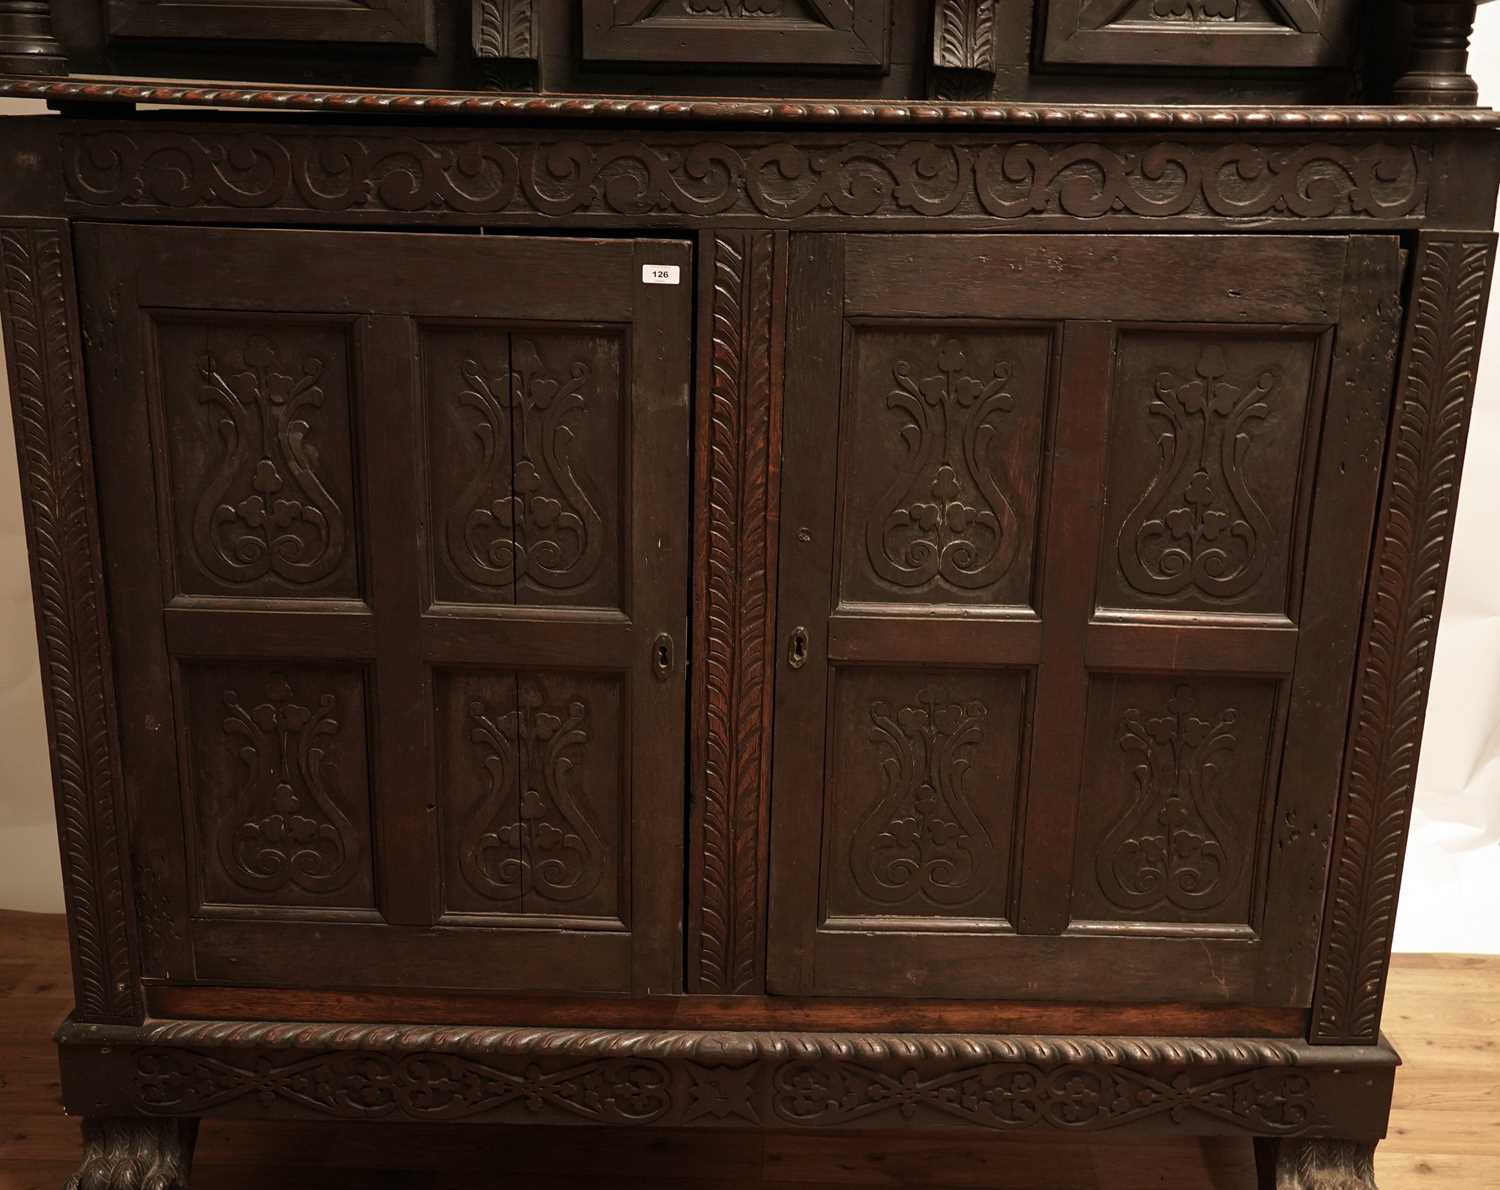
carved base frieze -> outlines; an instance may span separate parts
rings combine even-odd
[[[1396,1056],[1388,1046],[1337,1048],[1269,1040],[696,1032],[163,1021],[136,1028],[66,1024],[60,1035],[65,1101],[76,1110],[177,1118],[217,1115],[257,1118],[401,1121],[844,1129],[970,1129],[997,1133],[1134,1131],[1161,1134],[1239,1134],[1276,1137],[1379,1136],[1389,1108]]]

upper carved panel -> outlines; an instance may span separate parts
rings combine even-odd
[[[1269,751],[1274,734],[1275,688],[1271,683],[1212,678],[1195,679],[1145,678],[1098,675],[1090,693],[1072,916],[1082,919],[1249,923],[1250,893],[1261,841],[1259,829],[1268,804]]]
[[[450,912],[618,918],[625,786],[621,757],[621,689],[617,679],[582,675],[479,671],[446,673],[439,682],[440,808],[445,855],[444,906]]]
[[[1432,155],[1426,145],[1234,140],[1076,142],[1000,135],[909,140],[858,136],[753,137],[735,133],[708,140],[663,136],[647,140],[584,136],[558,141],[425,131],[420,137],[362,131],[340,140],[332,156],[325,135],[291,132],[86,132],[65,138],[66,200],[85,209],[316,212],[320,218],[448,217],[478,223],[498,213],[549,221],[575,216],[615,217],[631,226],[698,215],[809,223],[844,218],[1079,220],[1127,224],[1208,219],[1287,223],[1329,218],[1388,223],[1417,219],[1425,212]]]
[[[585,57],[589,58],[681,63],[808,64],[876,70],[886,66],[890,0],[728,0],[583,0]]]
[[[1298,555],[1295,528],[1311,453],[1307,448],[1319,345],[1314,336],[1226,335],[1187,331],[1129,333],[1122,337],[1117,379],[1106,516],[1105,559],[1100,571],[1100,604],[1106,607],[1149,607],[1290,613],[1289,580]]]
[[[179,589],[185,593],[249,596],[358,596],[359,590],[348,394],[347,346],[343,331],[302,322],[157,325],[160,392]]]
[[[1050,336],[1044,331],[982,331],[957,329],[932,332],[864,330],[859,333],[845,405],[844,529],[840,573],[841,598],[852,601],[1024,603],[1030,598]]]
[[[432,327],[424,330],[432,456],[429,463],[434,505],[436,589],[439,599],[461,602],[619,606],[621,598],[620,532],[623,443],[620,401],[620,344],[617,337],[597,334],[517,333]]]
[[[353,667],[226,663],[190,665],[183,674],[189,721],[189,793],[198,813],[197,863],[203,901],[272,906],[373,907],[370,812],[363,676]]]
[[[831,849],[826,877],[829,917],[1005,917],[1026,681],[1018,674],[961,675],[874,669],[839,671],[835,696],[835,743],[828,772]]]
[[[1357,9],[1352,0],[1053,0],[1049,6],[1043,57],[1049,62],[1094,63],[1103,65],[1328,67],[1346,61],[1351,47],[1345,33]]]

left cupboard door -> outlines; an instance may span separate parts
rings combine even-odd
[[[688,569],[690,292],[645,279],[692,275],[689,245],[673,241],[91,226],[77,234],[123,754],[147,979],[192,984],[660,993],[679,989]]]

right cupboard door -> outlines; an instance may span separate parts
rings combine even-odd
[[[1400,252],[1393,238],[1317,236],[812,236],[793,239],[781,522],[769,980],[775,993],[1307,1005],[1316,950],[1398,323]]]

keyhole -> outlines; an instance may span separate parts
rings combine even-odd
[[[788,664],[795,669],[800,669],[805,665],[808,655],[808,634],[806,628],[799,626],[792,633],[788,648]]]
[[[667,633],[662,633],[656,638],[653,656],[653,668],[657,678],[664,679],[671,674],[674,664],[674,654],[672,638]]]

